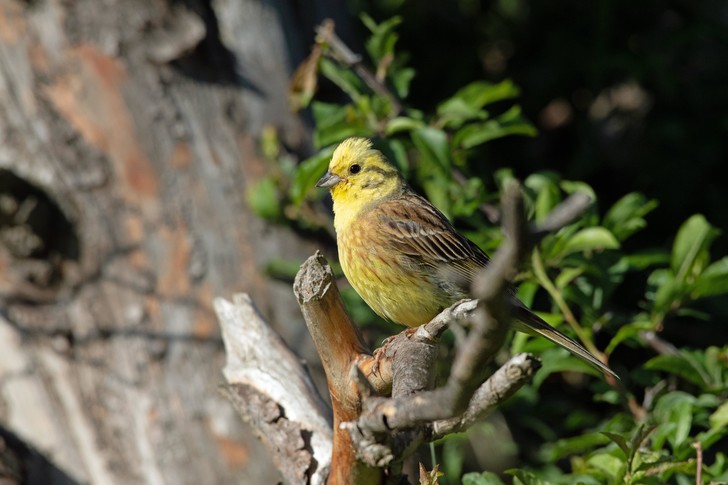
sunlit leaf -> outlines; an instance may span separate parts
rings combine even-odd
[[[396,16],[386,20],[378,25],[368,14],[361,14],[362,21],[372,33],[366,42],[366,47],[369,54],[375,63],[379,63],[384,57],[393,53],[398,36],[394,30],[402,21],[401,17]]]
[[[710,297],[728,293],[728,256],[711,264],[703,271],[695,282],[693,287],[692,294],[694,298]]]
[[[611,479],[615,479],[622,474],[626,466],[626,462],[618,457],[605,453],[600,453],[592,455],[588,458],[587,463],[592,466],[606,473]]]
[[[564,255],[578,252],[599,251],[609,249],[618,249],[620,246],[619,242],[610,231],[602,227],[589,227],[579,231],[568,240],[563,250]]]
[[[439,105],[447,108],[447,104],[452,100],[458,99],[463,101],[467,105],[475,108],[479,108],[498,101],[515,98],[521,93],[518,87],[510,80],[505,80],[496,84],[485,81],[477,81],[470,84],[459,90],[447,101]]]
[[[313,156],[301,162],[297,170],[292,183],[290,191],[290,195],[291,199],[294,204],[300,204],[303,200],[308,192],[313,188],[320,177],[324,175],[330,159],[335,147],[332,146],[325,149]]]
[[[666,437],[674,449],[681,445],[688,437],[693,421],[693,406],[695,402],[695,397],[685,392],[675,391],[662,396],[655,405],[654,414],[658,423],[668,423],[673,426],[665,428],[670,430]],[[660,427],[655,432],[656,435],[660,434]]]
[[[423,159],[442,174],[449,174],[451,169],[451,161],[447,136],[445,132],[436,128],[426,127],[412,131],[412,139],[419,152]]]
[[[422,128],[426,125],[421,121],[408,117],[401,116],[403,117],[396,117],[388,121],[385,130],[385,134],[389,136],[403,131],[410,131]]]
[[[681,226],[676,237],[673,245],[671,266],[678,280],[683,281],[690,275],[695,276],[702,270],[699,264],[702,258],[719,232],[708,223],[704,216],[699,214],[691,217]]]
[[[718,407],[715,412],[710,415],[709,419],[711,428],[718,430],[728,426],[728,400]]]
[[[369,136],[371,133],[366,126],[364,119],[358,116],[350,105],[341,106],[333,104],[315,102],[311,105],[313,115],[317,122],[317,126],[314,135],[314,142],[317,147],[322,147],[337,143],[350,136]]]
[[[629,267],[635,270],[643,270],[652,266],[663,265],[668,265],[670,261],[670,254],[661,249],[648,249],[623,256],[623,258],[627,263]]]
[[[468,473],[462,476],[462,485],[504,485],[504,482],[494,473],[488,471],[480,473]]]
[[[506,136],[513,135],[535,136],[537,132],[533,125],[522,116],[520,107],[514,106],[505,113],[497,118],[482,122],[477,122],[468,124],[459,130],[453,137],[453,144],[466,149],[472,148],[488,141]]]
[[[634,192],[626,195],[616,202],[607,212],[603,221],[603,225],[611,231],[621,242],[647,225],[643,217],[653,210],[658,206],[658,201],[648,199],[642,194]]]

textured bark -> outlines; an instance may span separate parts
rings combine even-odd
[[[2,457],[42,455],[55,482],[114,483],[273,483],[279,476],[261,448],[217,390],[225,360],[212,305],[213,296],[247,291],[281,334],[309,359],[315,355],[288,284],[269,282],[260,271],[266,260],[282,255],[301,260],[313,250],[284,229],[269,227],[253,216],[245,203],[245,191],[266,173],[266,165],[256,154],[256,139],[264,126],[274,126],[289,149],[306,151],[306,128],[285,107],[288,75],[310,45],[318,11],[337,9],[317,1],[301,19],[294,2],[121,0],[114,1],[0,0],[0,393],[0,426],[34,453],[0,451]]]
[[[309,483],[316,485],[325,483],[329,473],[332,450],[332,433],[330,411],[315,388],[308,372],[299,359],[283,342],[254,307],[248,295],[235,295],[232,302],[219,298],[215,300],[215,310],[221,325],[227,358],[224,373],[228,385],[222,388],[224,394],[231,402],[244,421],[250,422],[259,439],[263,442],[286,483]]]

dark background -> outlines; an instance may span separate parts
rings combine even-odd
[[[584,180],[596,190],[603,209],[632,190],[659,200],[661,206],[649,217],[650,229],[639,236],[656,245],[669,244],[679,225],[694,213],[703,213],[714,226],[728,228],[728,179],[722,169],[728,154],[728,3],[719,1],[679,2],[605,0],[594,2],[567,1],[529,2],[518,0],[487,2],[469,1],[449,2],[402,2],[390,1],[354,2],[354,10],[366,11],[380,21],[395,14],[403,17],[399,49],[408,52],[417,74],[412,86],[411,104],[426,110],[475,79],[500,80],[511,77],[522,90],[520,101],[525,113],[541,131],[537,138],[512,137],[490,143],[481,152],[485,174],[501,166],[512,166],[520,178],[538,170],[555,170],[568,179]],[[716,241],[715,249],[725,254],[728,240]]]

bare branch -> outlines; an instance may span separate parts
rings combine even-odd
[[[251,423],[262,442],[267,446],[274,461],[287,483],[300,483],[307,478],[313,484],[325,484],[331,459],[332,433],[330,411],[316,390],[305,367],[271,328],[256,309],[247,294],[236,294],[231,302],[221,298],[214,299],[214,307],[221,326],[227,359],[224,374],[229,385],[221,389],[244,420]]]
[[[585,213],[594,200],[584,191],[574,193],[556,207],[542,223],[532,229],[532,241],[537,242],[550,233],[555,232],[573,222]]]
[[[523,353],[514,356],[485,381],[473,395],[466,411],[459,417],[434,422],[432,426],[431,439],[438,439],[448,434],[466,429],[478,421],[483,419],[510,397],[527,382],[540,367],[540,361],[531,354]]]
[[[336,35],[334,27],[334,21],[330,19],[326,19],[323,23],[316,28],[317,37],[316,39],[318,43],[328,46],[332,53],[333,57],[348,67],[352,68],[369,87],[376,93],[390,100],[395,115],[402,113],[404,109],[401,103],[386,85],[382,82],[363,64],[361,56],[355,53]]]

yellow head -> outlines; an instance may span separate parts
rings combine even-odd
[[[370,140],[363,138],[348,138],[339,145],[334,152],[327,173],[316,183],[317,187],[324,187],[330,189],[334,203],[335,225],[337,232],[348,226],[364,208],[380,201],[400,194],[405,189],[406,184],[396,168],[390,164],[381,152],[373,148]]]

